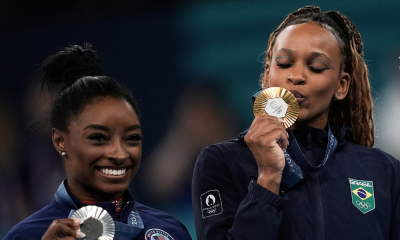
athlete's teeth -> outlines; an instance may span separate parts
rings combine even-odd
[[[105,168],[101,169],[101,172],[105,174],[110,175],[118,176],[124,174],[126,171],[126,169],[115,170],[109,169],[103,169]]]

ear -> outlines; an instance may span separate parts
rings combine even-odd
[[[66,153],[65,144],[65,140],[66,134],[63,132],[57,129],[53,128],[52,131],[52,138],[53,144],[55,148],[60,154],[60,156],[62,152]]]
[[[338,100],[342,100],[347,96],[349,89],[350,82],[351,78],[349,74],[343,71],[341,74],[339,82],[339,85],[337,90],[334,96],[335,99]]]
[[[271,62],[267,61],[265,66],[265,70],[262,78],[262,89],[265,89],[269,87],[269,82],[268,80],[270,67],[270,63]]]

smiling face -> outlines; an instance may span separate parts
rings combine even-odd
[[[95,201],[112,200],[121,197],[135,175],[139,167],[142,150],[142,138],[140,124],[137,114],[130,104],[124,100],[111,97],[104,97],[96,100],[92,103],[86,106],[80,115],[71,121],[68,132],[61,132],[57,130],[53,130],[53,141],[57,150],[66,152],[64,159],[67,178],[67,188],[82,201]]]
[[[333,99],[342,100],[347,94],[350,77],[341,66],[343,60],[343,56],[336,39],[330,31],[312,22],[308,22],[290,26],[283,30],[278,36],[273,47],[271,60],[266,64],[265,76],[263,80],[263,86],[272,87],[282,87],[291,91],[295,96],[299,104],[299,115],[297,120],[291,129],[294,129],[302,125],[307,125],[319,128],[324,128],[327,124],[330,105]]]

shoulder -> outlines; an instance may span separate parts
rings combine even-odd
[[[66,218],[68,217],[68,213],[56,207],[54,201],[50,204],[26,218],[12,228],[5,237],[4,239],[41,239],[43,235],[46,231],[54,219]]]
[[[143,221],[145,228],[146,232],[153,230],[160,230],[165,232],[171,235],[175,239],[191,239],[187,229],[180,221],[168,214],[159,210],[150,207],[137,202],[134,203]]]
[[[381,150],[381,149],[373,147],[369,147],[360,145],[355,143],[347,142],[347,146],[343,149],[346,154],[356,155],[365,160],[367,159],[374,160],[380,160],[381,162],[393,165],[397,165],[399,164],[399,160],[394,157],[390,154]]]
[[[205,148],[200,152],[193,171],[192,180],[192,196],[197,198],[208,191],[217,189],[221,190],[224,189],[227,191],[238,191],[241,193],[247,193],[247,188],[250,177],[258,175],[258,165],[252,153],[243,140],[237,139],[211,145]]]
[[[166,213],[137,202],[135,202],[135,206],[136,206],[138,211],[139,211],[141,216],[143,214],[150,219],[154,220],[155,221],[163,221],[169,224],[175,225],[178,226],[182,226],[182,225],[179,220]]]
[[[368,147],[349,142],[348,142],[345,147],[340,151],[338,156],[345,165],[348,166],[350,165],[352,170],[359,169],[371,173],[371,172],[378,173],[386,173],[383,175],[391,176],[395,176],[400,174],[400,161],[388,153],[385,152],[378,148]]]
[[[198,164],[209,164],[214,165],[212,164],[231,163],[235,159],[239,160],[251,158],[254,156],[251,153],[251,152],[243,140],[233,139],[232,140],[210,145],[206,147],[201,150],[197,160]]]

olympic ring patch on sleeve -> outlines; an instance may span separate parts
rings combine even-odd
[[[204,193],[200,196],[201,205],[202,215],[203,218],[210,217],[212,216],[221,214],[223,212],[222,203],[219,191],[217,190],[211,190]]]

